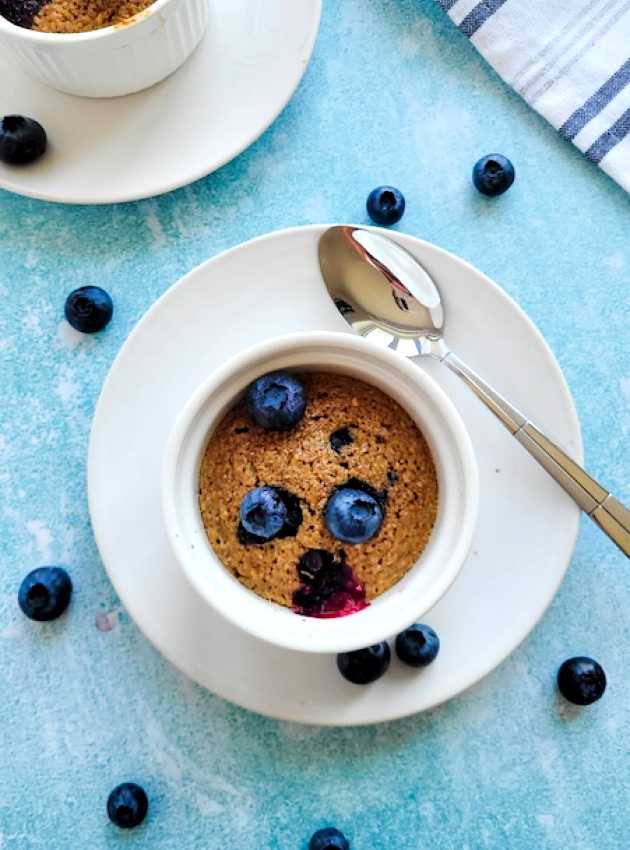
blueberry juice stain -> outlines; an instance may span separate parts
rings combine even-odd
[[[297,565],[297,572],[303,583],[293,596],[293,611],[300,615],[318,618],[332,618],[346,616],[364,609],[368,606],[364,585],[360,582],[347,562],[345,552],[341,549],[336,555],[324,549],[309,549],[300,558]]]

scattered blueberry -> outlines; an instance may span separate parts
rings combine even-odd
[[[371,683],[380,678],[387,670],[390,664],[391,656],[390,647],[386,641],[366,648],[346,653],[342,653],[337,656],[337,666],[343,677],[354,684],[363,685]]]
[[[138,784],[127,782],[119,785],[111,791],[107,801],[107,812],[110,820],[117,826],[123,828],[133,828],[142,823],[146,816],[148,809],[148,799],[146,793]]]
[[[560,691],[567,700],[578,705],[588,705],[594,703],[603,696],[606,686],[606,678],[604,670],[598,662],[588,657],[574,657],[567,660],[560,666],[557,677],[557,683]]]
[[[510,160],[499,154],[490,154],[477,161],[473,168],[472,178],[475,186],[482,194],[489,196],[499,195],[508,190],[515,180],[515,170]]]
[[[353,438],[348,428],[346,427],[341,427],[333,432],[330,436],[330,444],[333,451],[339,454],[344,447],[353,443]]]
[[[262,486],[249,491],[242,500],[240,507],[240,521],[247,532],[265,540],[269,540],[275,537],[281,530],[287,518],[287,509],[276,488],[267,486]]]
[[[335,538],[347,543],[354,544],[362,543],[374,537],[379,530],[383,521],[383,508],[376,497],[365,490],[352,487],[342,487],[334,489],[326,505],[324,517],[326,525],[329,531]]]
[[[337,829],[333,827],[329,827],[316,831],[309,842],[309,850],[350,850],[350,844],[344,835]]]
[[[366,204],[367,213],[374,223],[387,226],[397,223],[403,216],[405,209],[405,199],[402,193],[396,188],[389,186],[381,186],[372,190],[368,196]]]
[[[20,586],[18,594],[18,604],[25,615],[29,618],[36,621],[47,621],[55,619],[63,613],[69,604],[72,591],[72,583],[70,577],[63,568],[55,566],[44,566],[31,571],[23,580]]]
[[[404,663],[413,667],[425,667],[434,661],[438,654],[440,646],[440,641],[435,631],[429,626],[422,624],[414,624],[397,636],[395,643],[395,650],[398,657]]]
[[[22,165],[30,163],[42,156],[47,148],[47,137],[44,128],[34,119],[17,115],[8,115],[0,119],[0,161],[14,165]]]
[[[113,303],[109,294],[100,287],[92,286],[85,286],[71,292],[68,296],[65,303],[65,316],[70,325],[77,330],[84,333],[94,333],[102,330],[111,320],[113,313]]]
[[[251,416],[256,423],[267,430],[287,431],[294,427],[302,418],[306,405],[306,392],[302,383],[293,375],[282,372],[275,372],[260,377],[250,386],[247,396],[247,404]]]

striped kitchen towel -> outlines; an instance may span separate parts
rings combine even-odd
[[[505,81],[557,129],[562,136],[575,144],[589,160],[598,165],[623,187],[630,192],[630,0],[436,0]]]

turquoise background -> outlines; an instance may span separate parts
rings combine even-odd
[[[121,343],[150,304],[181,275],[214,253],[265,231],[296,224],[337,220],[364,221],[364,198],[373,186],[389,181],[405,191],[409,208],[399,227],[451,250],[483,269],[520,302],[545,334],[565,371],[582,419],[588,467],[622,498],[630,499],[626,463],[630,440],[628,331],[630,268],[628,196],[508,90],[432,0],[327,0],[313,60],[294,99],[272,128],[242,156],[202,182],[155,200],[98,208],[57,206],[0,194],[0,850],[227,850],[303,850],[313,829],[332,822],[348,833],[354,850],[609,849],[629,847],[628,792],[630,740],[629,630],[630,582],[627,561],[585,519],[568,576],[550,610],[528,641],[481,685],[434,712],[378,727],[341,730],[307,728],[262,718],[226,704],[185,679],[148,644],[124,612],[102,568],[90,529],[85,492],[85,459],[91,417],[102,381]],[[72,573],[76,591],[69,614],[51,625],[30,623],[17,610],[16,593],[23,574],[41,563],[64,563]],[[554,672],[565,657],[585,652],[602,661],[610,686],[599,704],[573,711],[555,695]],[[114,321],[104,334],[84,340],[61,321],[67,292],[89,282],[109,289],[116,304]],[[126,778],[142,782],[151,797],[150,816],[140,829],[124,834],[106,821],[105,800],[111,787]],[[477,157],[494,150],[509,155],[517,168],[516,185],[500,199],[487,200],[471,189],[470,170]]]

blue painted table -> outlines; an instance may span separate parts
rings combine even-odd
[[[263,138],[237,160],[200,183],[155,200],[115,207],[70,209],[0,194],[0,563],[0,848],[6,850],[101,850],[123,847],[157,850],[302,850],[313,828],[330,821],[346,830],[356,850],[474,850],[478,848],[604,850],[628,847],[628,755],[630,748],[629,638],[630,574],[624,558],[585,520],[567,579],[547,615],[529,640],[482,685],[430,714],[375,728],[346,730],[304,728],[259,718],[216,699],[181,676],[148,644],[121,608],[100,563],[90,531],[84,485],[86,448],[92,412],[102,381],[121,343],[150,304],[177,278],[213,253],[265,231],[299,223],[362,219],[368,189],[387,180],[405,190],[409,206],[401,227],[460,254],[497,280],[523,305],[547,337],[568,377],[583,422],[588,467],[626,500],[630,495],[624,464],[630,446],[628,328],[630,269],[628,197],[506,88],[431,0],[327,0],[314,60],[293,102]],[[15,596],[22,574],[40,563],[67,564],[76,585],[72,609],[61,621],[42,626],[21,617]],[[608,671],[609,689],[601,702],[581,712],[563,711],[554,691],[554,673],[565,656],[584,653],[597,657]],[[61,321],[65,294],[84,283],[98,283],[114,294],[116,317],[107,332],[83,342]],[[107,822],[103,806],[110,787],[129,777],[144,783],[151,797],[150,817],[140,829],[125,835]],[[491,202],[470,187],[471,163],[488,151],[506,152],[516,163],[517,181],[508,194]]]

